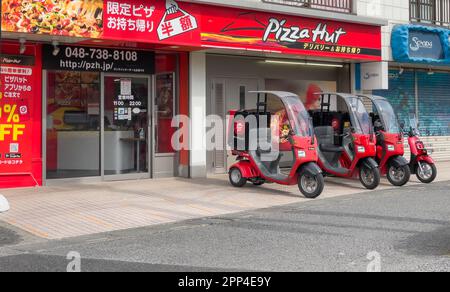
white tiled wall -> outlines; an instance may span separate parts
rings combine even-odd
[[[393,26],[397,24],[405,24],[409,23],[409,0],[358,0],[356,4],[356,13],[361,16],[365,16],[385,19],[389,21],[389,26],[383,27],[382,29],[383,35],[382,39],[383,47],[383,59],[387,61],[392,61],[392,52],[390,48],[391,40],[391,31]]]

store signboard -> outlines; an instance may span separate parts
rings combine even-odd
[[[21,56],[13,55],[0,54],[0,64],[9,65],[29,66],[33,66],[35,63],[35,58],[31,56],[27,56],[19,55]]]
[[[360,59],[377,61],[381,60],[381,27],[346,23],[329,20],[321,20],[268,13],[244,11],[228,8],[220,9],[208,7],[202,11],[209,16],[202,18],[201,42],[204,47],[228,47],[238,49],[263,51],[267,52],[285,54],[298,54],[312,56],[351,59]]]
[[[2,19],[4,29],[10,31],[78,37],[96,39],[121,40],[151,43],[165,46],[169,45],[186,46],[200,48],[227,48],[278,53],[311,55],[316,56],[377,61],[381,60],[381,27],[374,26],[275,14],[271,13],[205,5],[171,0],[127,0],[57,1],[46,8],[47,2],[37,2],[34,9],[43,14],[57,12],[58,17],[51,19],[54,23],[50,26],[41,22],[29,23],[34,21],[27,11],[14,0],[3,0],[7,16]],[[69,20],[65,15],[72,15],[77,11],[83,11]]]
[[[394,60],[401,63],[419,63],[433,65],[441,65],[448,66],[450,63],[450,30],[442,28],[417,25],[398,25],[393,28],[392,35],[392,48]]]
[[[122,73],[145,74],[155,74],[155,56],[154,52],[122,49],[114,49],[74,46],[58,46],[56,51],[54,46],[46,44],[43,48],[43,68],[50,70],[77,71],[103,72]]]
[[[440,34],[434,32],[416,31],[410,31],[409,36],[409,56],[412,58],[426,58],[438,60],[441,60],[445,58],[444,49],[440,35]]]
[[[33,57],[13,56],[2,56],[0,66],[0,152],[0,173],[6,173],[10,174],[21,173],[32,173],[32,127],[31,112],[33,109],[29,106],[33,104],[34,97],[33,82],[34,67],[29,65],[15,65],[18,63],[10,60],[18,60],[20,64],[34,63]]]
[[[387,90],[389,87],[389,67],[387,62],[373,62],[361,64],[361,90]]]

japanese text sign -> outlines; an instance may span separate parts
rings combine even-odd
[[[32,128],[30,114],[30,100],[33,100],[33,67],[0,64],[1,75],[0,80],[0,173],[18,173],[31,172],[32,159],[31,158],[31,151],[32,139],[31,132]]]
[[[63,18],[56,18],[52,31],[41,28],[39,23],[33,24],[28,23],[31,16],[17,5],[4,5],[8,15],[2,21],[6,30],[35,33],[77,36],[87,38],[99,38],[111,40],[130,40],[161,45],[194,47],[201,48],[229,48],[287,54],[294,54],[376,61],[381,61],[381,28],[376,26],[317,19],[207,5],[170,0],[112,0],[70,1],[72,5],[66,5],[67,1],[60,0],[48,7],[41,3],[36,4],[37,9],[45,14],[55,12]],[[86,12],[68,21],[63,15],[72,15],[74,10]],[[88,28],[85,23],[91,24]],[[27,27],[21,27],[24,23]]]

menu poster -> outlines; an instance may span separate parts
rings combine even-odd
[[[0,63],[0,166],[0,173],[23,173],[32,171],[32,124],[30,103],[32,105],[34,91],[33,90],[33,67],[29,66],[15,65]]]
[[[132,81],[131,79],[123,78],[120,81],[121,95],[125,96],[129,96],[132,95]]]

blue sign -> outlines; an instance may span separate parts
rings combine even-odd
[[[433,65],[450,65],[450,46],[449,44],[450,30],[441,28],[413,25],[398,25],[393,28],[392,35],[392,47],[394,60],[403,63],[423,63]]]
[[[427,58],[437,60],[441,60],[445,58],[444,49],[441,39],[440,34],[431,32],[417,31],[411,30],[409,33],[409,58]]]

